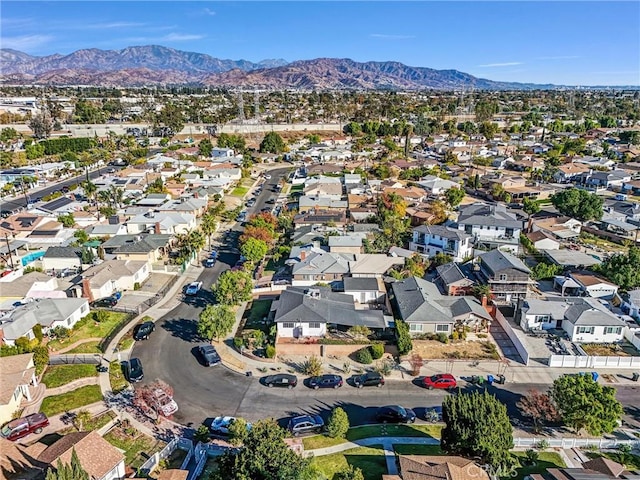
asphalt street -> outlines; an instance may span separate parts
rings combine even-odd
[[[204,269],[199,278],[203,283],[203,288],[196,297],[187,297],[174,309],[158,321],[156,330],[149,340],[136,343],[131,356],[141,358],[145,373],[145,381],[164,380],[174,388],[174,397],[180,408],[174,419],[185,425],[195,427],[209,418],[221,415],[243,417],[250,421],[272,417],[284,424],[290,416],[306,413],[319,413],[326,418],[333,407],[340,406],[347,411],[352,425],[371,423],[378,406],[398,404],[415,409],[419,418],[424,415],[425,407],[439,405],[448,393],[443,391],[430,391],[421,387],[419,380],[388,380],[382,388],[372,387],[357,389],[347,383],[340,389],[313,390],[304,385],[301,377],[297,387],[291,390],[275,388],[270,389],[262,385],[259,378],[243,376],[220,365],[208,368],[203,366],[196,354],[197,346],[204,342],[197,335],[196,326],[198,315],[205,305],[214,301],[210,289],[222,271],[234,265],[239,257],[235,245],[243,227],[236,225],[224,245],[219,246],[219,259],[214,268]],[[520,384],[488,387],[504,403],[515,422],[522,421],[516,405],[520,397],[530,389],[547,390],[550,385]],[[618,390],[618,399],[625,405],[627,422],[640,422],[640,387],[620,386]],[[278,197],[272,189],[287,169],[270,171],[272,178],[268,180],[250,213],[260,211],[269,199]],[[461,382],[463,390],[477,388]]]

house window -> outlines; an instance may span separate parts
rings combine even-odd
[[[449,330],[449,325],[447,324],[439,324],[437,325],[436,326],[436,332],[448,332]]]
[[[605,334],[614,334],[619,335],[621,332],[621,327],[605,327]]]
[[[293,329],[295,326],[296,325],[292,322],[283,322],[283,328],[288,329]]]
[[[66,321],[67,325],[71,325],[72,321],[72,319],[70,316]]]
[[[578,327],[577,329],[577,333],[580,334],[593,334],[594,332],[594,327]]]
[[[320,329],[321,325],[320,322],[310,322],[309,324],[309,328],[312,329]]]
[[[505,281],[507,280],[507,276],[506,274],[503,274],[499,275],[499,280],[501,281]]]
[[[423,330],[423,325],[421,324],[414,324],[412,323],[408,325],[411,332],[422,332]]]

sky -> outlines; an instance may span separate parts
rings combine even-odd
[[[474,1],[404,2],[400,1],[350,2],[335,1],[315,2],[301,0],[281,2],[142,1],[3,1],[0,5],[0,47],[19,50],[32,55],[67,54],[83,48],[119,49],[129,46],[154,44],[201,53],[224,59],[259,61],[265,59],[280,58],[290,61],[323,57],[348,58],[358,61],[398,61],[411,66],[458,70],[479,77],[495,80],[582,86],[591,85],[640,85],[640,2],[636,1]]]

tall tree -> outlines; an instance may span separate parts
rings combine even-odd
[[[532,419],[534,427],[534,432],[539,432],[542,426],[547,422],[552,422],[558,420],[559,416],[556,408],[551,398],[548,394],[535,390],[529,390],[525,396],[516,404],[523,415]]]
[[[219,277],[217,282],[212,289],[217,301],[222,304],[231,306],[239,304],[244,301],[248,301],[251,297],[253,287],[253,283],[250,275],[242,270],[235,271],[225,270]]]
[[[216,341],[230,333],[235,323],[235,316],[232,310],[226,306],[222,305],[207,305],[203,311],[199,314],[198,331],[199,335],[209,340],[216,339]]]
[[[39,139],[44,138],[48,138],[51,133],[53,129],[53,120],[47,110],[43,110],[42,112],[33,116],[29,123],[29,127],[32,131],[34,136]]]
[[[458,206],[462,201],[465,195],[464,189],[455,187],[447,190],[445,194],[446,201],[451,208]]]
[[[265,241],[252,238],[248,238],[242,244],[240,248],[241,254],[249,261],[253,263],[257,263],[264,258],[268,251],[268,246]]]
[[[46,474],[46,480],[89,480],[89,474],[83,469],[74,447],[72,450],[71,460],[69,464],[63,463],[59,458],[55,468],[49,467]]]
[[[281,153],[285,150],[285,145],[284,141],[280,135],[276,132],[267,132],[260,145],[260,152],[265,152],[272,153],[276,154]]]
[[[550,197],[553,204],[561,214],[575,218],[582,221],[595,220],[599,220],[603,214],[603,198],[597,195],[578,188],[569,188],[556,193]]]
[[[623,413],[623,407],[616,398],[616,388],[601,385],[588,374],[580,374],[576,375],[564,375],[554,381],[551,391],[551,395],[559,411],[563,423],[578,432],[584,429],[591,435],[599,436],[605,433],[611,433],[618,425]]]

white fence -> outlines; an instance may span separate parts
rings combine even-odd
[[[640,357],[601,356],[583,356],[561,355],[552,355],[549,359],[549,367],[576,368],[610,368],[633,369],[640,369]]]
[[[527,350],[518,337],[509,323],[497,307],[495,310],[495,318],[507,335],[515,347],[523,361],[526,366],[529,362],[529,355]]]
[[[615,448],[624,444],[630,445],[632,448],[640,446],[640,439],[636,440],[609,439],[599,438],[594,439],[580,438],[558,438],[556,439],[544,437],[537,438],[535,437],[521,437],[519,438],[514,438],[514,448],[534,448],[542,443],[547,444],[549,448],[556,448],[569,449],[583,447],[594,447],[600,449],[608,449]]]
[[[626,340],[630,342],[636,349],[640,350],[640,331],[639,331],[635,329],[633,330],[629,328],[626,328],[625,331],[624,335]]]
[[[157,467],[161,460],[168,458],[177,448],[189,451],[187,457],[189,458],[193,449],[192,441],[179,437],[175,437],[160,451],[151,456],[138,470],[131,475],[134,477],[145,476],[154,471]]]

